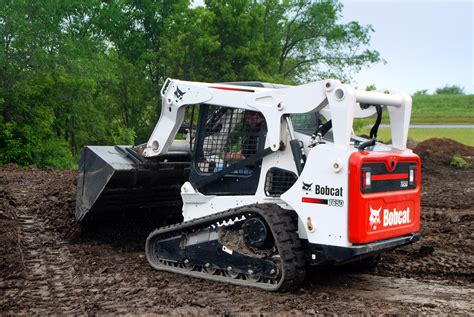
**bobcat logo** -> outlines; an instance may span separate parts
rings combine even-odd
[[[370,226],[375,230],[377,227],[377,225],[381,223],[380,216],[380,212],[382,208],[381,206],[379,209],[373,209],[370,205],[370,211],[369,222]]]
[[[311,191],[311,188],[313,183],[308,184],[308,183],[303,182],[302,190],[303,189],[305,191]]]
[[[179,99],[177,100],[182,100],[184,95],[186,92],[181,91],[177,85],[176,90],[174,93],[174,95]]]

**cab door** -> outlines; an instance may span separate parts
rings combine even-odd
[[[256,192],[260,175],[262,159],[257,160],[239,167],[228,173],[222,174],[222,171],[264,150],[264,146],[267,129],[263,116],[257,120],[259,125],[255,125],[255,119],[246,111],[242,109],[228,108],[202,104],[200,108],[197,131],[193,145],[193,160],[190,177],[190,181],[201,193],[209,195],[252,195]]]

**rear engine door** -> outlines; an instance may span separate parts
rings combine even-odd
[[[386,152],[354,152],[350,158],[349,191],[349,239],[353,244],[365,243],[405,235],[419,231],[420,225],[420,183],[421,175],[419,158],[416,154],[410,153]]]

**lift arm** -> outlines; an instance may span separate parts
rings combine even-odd
[[[157,156],[167,152],[183,121],[187,106],[204,103],[212,105],[256,111],[263,114],[268,125],[268,132],[267,137],[270,141],[270,147],[273,152],[279,150],[283,136],[286,131],[282,131],[282,117],[289,114],[300,114],[318,112],[332,120],[334,141],[335,146],[348,149],[352,131],[353,119],[357,118],[368,117],[375,114],[375,107],[362,109],[359,103],[383,105],[388,107],[392,132],[392,146],[404,150],[406,146],[412,104],[411,97],[407,94],[397,90],[386,90],[382,92],[369,92],[356,90],[349,86],[332,79],[279,89],[242,86],[184,81],[167,79],[161,91],[162,101],[162,110],[160,118],[147,144],[144,154],[147,157]]]

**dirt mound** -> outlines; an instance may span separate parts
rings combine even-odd
[[[414,148],[414,152],[418,154],[421,157],[423,166],[449,165],[452,159],[455,154],[459,154],[468,161],[472,161],[474,157],[474,148],[460,143],[450,139],[444,138],[433,138],[424,141],[420,143]]]
[[[414,149],[418,144],[419,143],[415,140],[409,137],[407,139],[407,148],[412,149]]]
[[[463,209],[471,209],[474,204],[474,196],[472,193],[472,185],[474,182],[474,173],[472,172],[474,160],[474,148],[457,142],[453,140],[444,138],[433,138],[420,143],[415,147],[414,152],[420,156],[422,164],[422,186],[421,203],[423,207],[444,208],[452,209],[453,211]],[[471,167],[468,170],[456,168],[450,165],[451,161],[456,154],[462,156],[466,161],[471,163]]]

